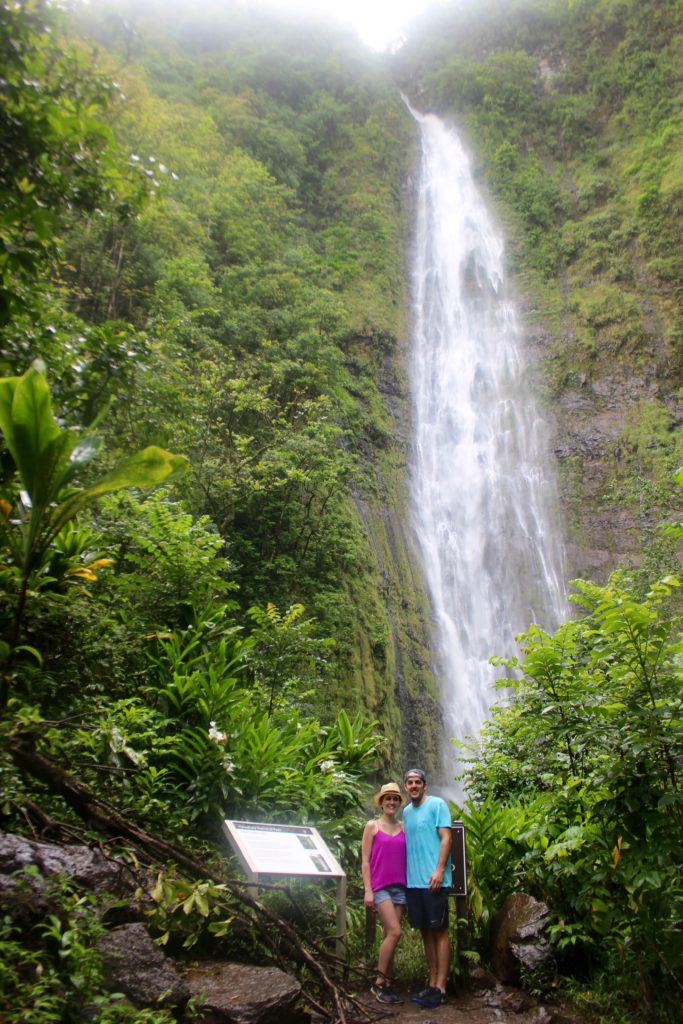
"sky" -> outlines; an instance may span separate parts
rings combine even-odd
[[[381,50],[390,48],[400,42],[402,30],[410,19],[429,7],[433,0],[266,0],[269,6],[293,11],[321,13],[328,12],[337,19],[353,26],[366,44],[374,50]]]

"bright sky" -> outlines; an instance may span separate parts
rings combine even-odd
[[[412,17],[418,14],[429,6],[432,0],[267,0],[269,5],[294,11],[322,13],[326,12],[340,20],[353,26],[367,45],[376,50],[385,49],[400,40],[402,29]]]

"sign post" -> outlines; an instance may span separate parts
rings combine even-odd
[[[310,826],[299,826],[228,820],[224,820],[223,829],[249,880],[257,887],[260,876],[296,876],[316,879],[329,878],[336,880],[337,898],[336,929],[336,951],[341,960],[345,957],[346,913],[346,875],[316,829]]]
[[[467,886],[466,834],[464,823],[460,820],[453,820],[451,826],[452,842],[451,846],[452,876],[452,891],[455,896],[456,908],[458,955],[465,946],[467,935],[467,923],[468,911]]]

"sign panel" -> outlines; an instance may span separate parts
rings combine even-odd
[[[452,865],[452,886],[451,890],[457,897],[467,897],[467,873],[465,828],[462,821],[454,820],[451,827],[452,837],[451,857]]]
[[[345,873],[315,828],[308,826],[296,826],[225,820],[223,827],[228,839],[249,874],[256,875],[279,875],[339,878],[345,878]]]

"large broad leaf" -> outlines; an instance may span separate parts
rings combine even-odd
[[[33,502],[45,479],[46,469],[43,463],[43,456],[50,444],[60,437],[61,430],[52,413],[50,391],[42,365],[37,361],[21,378],[10,378],[2,381],[2,398],[0,402],[0,422],[8,447],[20,473],[24,486]],[[48,457],[51,463],[54,459],[54,452]],[[76,443],[74,437],[71,447]],[[7,401],[11,393],[11,402]]]
[[[89,462],[101,445],[101,438],[91,437],[79,441],[76,432],[69,430],[61,430],[59,434],[50,441],[40,456],[40,474],[36,475],[32,497],[32,506],[29,527],[26,537],[26,557],[34,547],[34,543],[44,525],[44,517],[49,507],[57,501],[60,492],[71,480],[77,471]]]
[[[27,531],[25,535],[25,552],[26,558],[33,549],[35,540],[44,526],[45,514],[48,508],[57,498],[65,471],[68,465],[70,454],[76,442],[76,435],[73,431],[63,430],[50,441],[40,454],[36,472],[33,477],[32,488],[29,492],[31,500],[31,513]]]
[[[20,378],[15,377],[0,379],[0,429],[5,437],[8,448],[12,451],[14,446],[14,434],[12,416],[12,404],[17,384]]]
[[[77,434],[70,430],[61,430],[59,434],[51,439],[41,452],[36,468],[32,487],[29,491],[34,511],[41,510],[57,499],[58,493],[63,485],[62,481],[69,463],[71,454],[77,441]],[[23,471],[21,479],[25,479]]]
[[[55,476],[53,489],[51,493],[51,501],[56,500],[60,491],[69,484],[78,471],[88,464],[102,446],[102,437],[92,435],[70,444],[67,461],[59,465],[60,474]]]
[[[175,455],[155,446],[149,446],[138,453],[125,460],[103,477],[100,481],[73,495],[55,509],[51,522],[50,532],[52,536],[68,521],[84,508],[103,495],[119,490],[132,487],[147,489],[169,481],[185,472],[190,464],[184,456]]]

